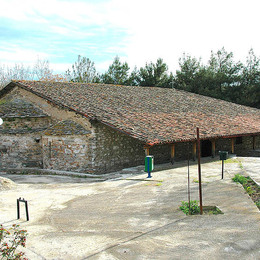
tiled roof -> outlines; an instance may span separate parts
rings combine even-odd
[[[31,103],[21,99],[13,99],[11,100],[5,100],[0,103],[0,117],[3,118],[25,118],[36,117],[47,117],[49,116],[40,109],[36,107]]]
[[[87,130],[82,126],[73,121],[69,120],[64,120],[51,127],[44,132],[45,135],[82,135],[89,134],[92,132],[88,130]]]
[[[26,134],[33,133],[42,132],[47,129],[47,127],[37,128],[19,128],[15,129],[9,128],[11,129],[7,128],[3,128],[1,125],[0,128],[0,134]]]
[[[150,87],[141,87],[95,84],[64,83],[58,82],[17,81],[14,81],[5,87],[7,89],[17,85],[38,95],[52,102],[73,110],[91,119],[99,121],[146,143],[151,145],[163,143],[168,143],[192,140],[196,139],[196,127],[200,128],[201,139],[256,134],[260,134],[260,110],[200,95],[174,89]]]

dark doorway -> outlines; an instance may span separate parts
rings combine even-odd
[[[208,157],[212,155],[212,144],[210,140],[202,140],[201,143],[201,156],[204,157]]]

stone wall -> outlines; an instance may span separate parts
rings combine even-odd
[[[0,147],[1,159],[0,157],[1,168],[15,168],[34,167],[50,169],[65,170],[71,170],[81,172],[92,172],[92,166],[91,168],[92,160],[91,159],[92,153],[89,148],[89,141],[91,130],[91,125],[87,119],[68,110],[53,105],[29,92],[16,88],[2,99],[2,115],[4,122],[0,129]],[[84,131],[83,127],[79,129],[68,123],[66,126],[55,128],[55,126],[65,120],[70,120],[78,123],[84,126]],[[68,128],[72,128],[73,132],[67,135],[55,135],[58,131],[66,132],[70,132]],[[55,132],[54,135],[45,136],[46,129],[51,129],[51,133]],[[77,135],[78,132],[87,133],[83,135]]]
[[[40,136],[37,134],[31,134],[29,133],[25,135],[18,134],[14,135],[0,135],[0,166],[2,169],[9,168],[18,168],[31,167],[42,168],[42,150],[40,140]]]
[[[238,138],[234,138],[234,154],[235,154],[239,156],[245,156],[249,154],[249,152],[253,150],[253,137],[251,136],[245,136],[240,139]],[[224,139],[226,138],[222,139],[218,139],[216,143],[216,151],[222,150],[227,151],[230,153],[231,153],[231,140],[230,138]],[[260,136],[256,136],[255,138],[256,142],[256,146],[255,149],[260,148]],[[239,141],[243,140],[242,141],[242,142]]]
[[[91,172],[92,168],[91,151],[90,151],[88,139],[87,135],[81,136],[68,135],[66,136],[42,136],[43,161],[43,169],[51,169],[71,171],[82,172]]]
[[[38,118],[26,117],[28,118],[4,118],[4,122],[0,130],[3,133],[26,133],[36,131],[42,131],[47,129],[51,124],[51,119],[50,117],[46,117]]]
[[[135,166],[139,165],[144,164],[145,153],[144,151],[143,144],[139,141],[128,136],[118,131],[114,130],[107,126],[97,122],[93,122],[93,136],[91,148],[92,152],[92,162],[93,170],[101,173],[114,171],[119,170],[123,168]]]
[[[154,164],[158,164],[170,162],[171,153],[170,146],[171,145],[157,145],[159,146],[154,146],[150,148],[149,153],[149,154],[154,156]]]
[[[50,117],[34,118],[26,117],[28,118],[4,118],[4,122],[0,129],[0,167],[4,169],[7,168],[23,168],[25,167],[42,168],[42,157],[41,138],[41,134],[50,124]]]

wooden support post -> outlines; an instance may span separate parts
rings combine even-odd
[[[151,153],[149,151],[150,147],[148,146],[144,146],[145,154],[145,156],[147,156]]]
[[[232,138],[231,141],[231,153],[234,154],[235,148],[234,150],[235,138]]]
[[[199,129],[197,126],[197,138],[198,160],[198,169],[199,185],[199,190],[200,206],[200,215],[204,214],[203,213],[202,196],[202,188],[201,173],[201,169],[200,156],[201,158],[200,151],[200,140],[199,133]]]
[[[214,138],[212,141],[211,139],[212,147],[212,158],[214,158],[216,154],[216,141]]]
[[[175,152],[175,144],[171,144],[171,163],[174,164]]]
[[[256,148],[256,136],[253,136],[253,150],[257,149]]]
[[[193,156],[193,161],[197,160],[196,159],[196,142],[193,142],[193,148],[192,146]]]

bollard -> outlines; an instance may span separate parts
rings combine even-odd
[[[26,216],[28,222],[29,220],[29,215],[28,206],[28,202],[24,199],[25,198],[21,199],[21,196],[18,200],[17,198],[17,219],[20,219],[20,202],[24,202],[25,204]]]
[[[221,179],[225,178],[224,177],[224,160],[227,160],[228,152],[226,151],[219,151],[220,159],[221,161],[222,159],[222,175]]]

